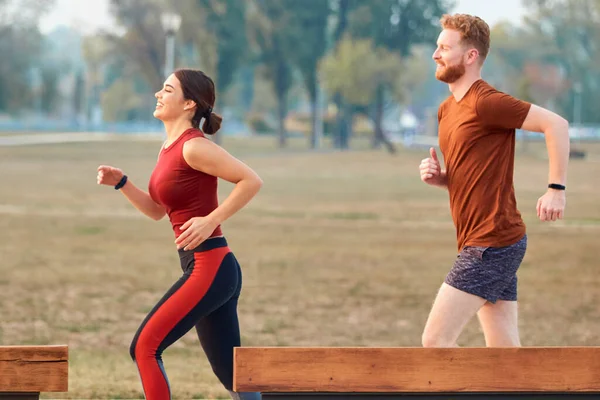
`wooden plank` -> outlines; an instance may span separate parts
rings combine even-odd
[[[68,346],[0,346],[0,392],[68,392]]]
[[[422,394],[368,394],[344,393],[262,393],[262,400],[367,400],[455,400],[459,399],[470,400],[598,400],[598,394],[574,393],[512,393],[482,393],[478,394],[468,393]]]
[[[285,392],[306,392],[429,393],[444,392],[449,393],[472,392],[600,392],[600,347],[542,347],[508,348],[350,348],[239,347],[234,349],[234,391]]]

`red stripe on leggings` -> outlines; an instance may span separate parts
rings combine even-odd
[[[147,322],[138,338],[135,351],[135,355],[147,400],[153,400],[158,399],[162,400],[170,398],[168,385],[155,357],[157,349],[167,336],[175,327],[203,298],[209,289],[225,256],[230,252],[229,247],[221,247],[210,251],[195,253],[194,258],[195,262],[193,271],[184,284],[168,299],[162,305]]]

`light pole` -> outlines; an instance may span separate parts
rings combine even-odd
[[[161,21],[166,37],[166,49],[164,73],[165,80],[174,70],[174,66],[175,36],[181,24],[181,16],[171,12],[166,12],[161,15]]]

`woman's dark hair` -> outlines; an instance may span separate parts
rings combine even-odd
[[[221,116],[212,112],[215,102],[215,85],[211,78],[199,70],[185,69],[179,69],[174,72],[181,85],[185,99],[194,101],[196,104],[196,110],[192,120],[192,127],[199,128],[201,120],[204,118],[205,120],[202,126],[202,131],[206,134],[212,135],[217,132],[220,128],[222,120]]]

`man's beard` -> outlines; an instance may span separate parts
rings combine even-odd
[[[459,79],[464,75],[466,70],[465,66],[463,62],[459,64],[450,66],[446,65],[443,68],[436,71],[436,78],[441,81],[450,84],[455,82]]]

